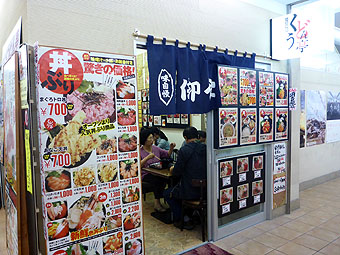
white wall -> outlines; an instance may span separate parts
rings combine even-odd
[[[28,29],[26,25],[27,23],[27,5],[26,0],[0,0],[0,61],[1,63],[2,55],[2,48],[4,44],[11,32],[14,27],[20,16],[22,16],[23,28],[23,41],[24,43],[27,39],[27,29]]]

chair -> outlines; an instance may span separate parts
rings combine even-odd
[[[198,211],[200,216],[202,231],[202,241],[205,242],[206,222],[207,207],[207,203],[206,196],[205,197],[206,192],[207,180],[205,179],[193,179],[192,182],[192,186],[195,187],[199,187],[200,189],[200,196],[199,200],[182,200],[182,205],[181,226],[181,231],[183,231],[184,221],[184,209],[186,208],[190,208]]]

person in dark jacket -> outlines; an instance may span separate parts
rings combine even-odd
[[[183,136],[186,142],[186,143],[178,152],[177,162],[173,168],[171,169],[173,176],[178,176],[180,180],[176,186],[168,188],[164,193],[164,197],[169,205],[173,213],[174,225],[179,226],[181,214],[181,200],[197,200],[200,196],[200,188],[194,187],[192,185],[192,179],[206,179],[207,173],[206,168],[207,164],[206,157],[206,145],[198,141],[198,133],[197,129],[193,127],[188,127],[183,132]],[[187,225],[188,229],[192,227]],[[184,225],[185,229],[186,225]]]

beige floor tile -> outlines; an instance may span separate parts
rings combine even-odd
[[[296,243],[312,249],[317,251],[323,248],[329,244],[329,242],[320,239],[307,234],[303,234],[305,235],[300,236],[292,241]]]
[[[294,211],[290,214],[285,215],[285,217],[292,219],[296,219],[304,215],[310,211],[305,208],[303,209],[298,209]]]
[[[279,227],[279,225],[271,221],[266,221],[262,222],[258,224],[255,225],[255,227],[260,229],[264,231],[269,231],[278,227]]]
[[[239,245],[234,248],[247,254],[248,255],[254,255],[265,254],[273,250],[273,249],[258,242],[251,240],[248,241]]]
[[[331,219],[326,222],[318,226],[325,229],[327,229],[340,235],[340,227],[339,223],[336,222]]]
[[[307,234],[315,237],[326,241],[331,242],[338,238],[339,236],[338,234],[333,232],[326,229],[320,228],[319,227],[307,232]]]
[[[247,254],[241,251],[234,248],[233,248],[229,250],[228,251],[228,252],[234,255],[247,255]]]
[[[321,253],[329,255],[340,255],[340,250],[339,246],[338,246],[334,244],[330,244],[328,245],[319,251],[321,252]]]
[[[270,233],[282,238],[289,240],[292,240],[299,236],[303,234],[303,233],[293,230],[283,226],[281,226],[277,228],[270,231],[269,231]]]
[[[265,231],[255,227],[250,227],[250,228],[240,231],[239,234],[241,234],[241,235],[246,237],[250,239],[252,239],[264,233]]]
[[[313,229],[315,226],[310,225],[305,223],[299,220],[304,217],[304,215],[297,220],[292,221],[283,225],[284,226],[293,230],[303,233],[305,233]]]
[[[294,242],[290,242],[286,244],[277,249],[278,250],[288,255],[311,255],[315,253],[316,251],[313,250],[303,246],[295,243]]]
[[[309,213],[307,214],[312,216],[319,217],[321,219],[329,220],[330,219],[336,216],[338,214],[334,213],[328,213],[324,211],[323,212],[320,208],[320,210],[316,210]]]
[[[287,255],[277,250],[274,250],[270,252],[265,255]]]
[[[254,240],[267,246],[271,248],[275,249],[283,245],[289,241],[286,239],[284,239],[269,233],[265,233],[253,239]]]
[[[339,238],[334,241],[332,243],[339,246],[340,248],[340,238]]]
[[[240,233],[236,233],[238,234],[231,235],[225,238],[219,240],[213,243],[221,248],[227,250],[232,248],[236,246],[249,240],[250,239],[246,237],[241,235]]]
[[[322,218],[310,215],[311,214],[308,214],[304,215],[305,216],[299,218],[300,221],[313,226],[317,226],[326,222],[328,220],[323,218]]]
[[[284,216],[279,216],[281,217],[278,217],[270,221],[278,225],[282,225],[287,223],[293,220]]]

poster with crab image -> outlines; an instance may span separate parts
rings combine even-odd
[[[218,119],[219,123],[219,147],[224,147],[237,145],[238,143],[238,109],[236,108],[219,108],[219,115]]]
[[[253,144],[257,142],[257,116],[257,112],[256,108],[243,108],[241,109],[240,110],[240,145],[242,145]]]
[[[262,107],[273,107],[274,105],[274,75],[273,73],[260,71],[259,74],[259,106]]]
[[[222,66],[218,66],[219,88],[220,89],[221,101],[222,106],[228,106],[233,105],[233,106],[237,105],[238,93],[238,69],[233,67]]]
[[[274,137],[273,134],[273,121],[274,109],[272,108],[260,108],[259,111],[259,141],[260,143],[265,142],[272,142]]]
[[[283,74],[275,73],[275,105],[276,107],[280,106],[284,106],[288,107],[288,91],[289,87],[288,80],[288,74]]]
[[[142,212],[139,198],[140,178],[138,142],[138,128],[135,68],[135,58],[131,56],[43,47],[36,47],[36,61],[38,105],[38,116],[42,186],[43,195],[45,236],[48,254],[54,254],[60,251],[66,254],[125,254],[125,236],[132,234],[124,230],[122,209],[125,205],[122,196],[130,197],[130,193],[126,195],[127,187],[134,185],[133,203],[139,207],[135,212],[142,218]],[[138,238],[142,240],[143,232],[142,223],[138,231],[142,234]]]
[[[239,102],[240,106],[256,106],[256,100],[257,80],[256,72],[255,70],[247,69],[239,69],[239,78],[240,82],[239,91]]]
[[[283,140],[288,139],[288,108],[276,108],[275,113],[275,140]]]

